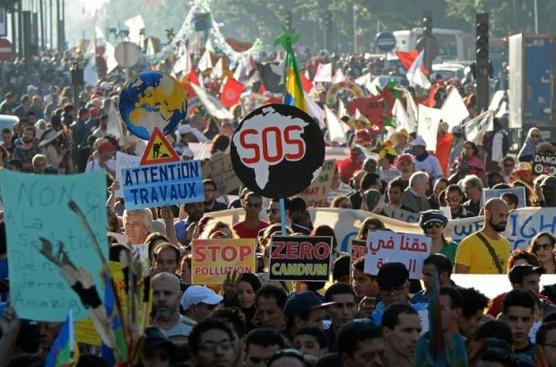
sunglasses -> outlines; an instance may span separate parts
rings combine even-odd
[[[554,245],[550,244],[536,244],[536,251],[541,250],[552,250],[554,247]]]
[[[442,224],[438,223],[434,223],[432,224],[427,224],[425,228],[429,230],[435,228],[442,228],[443,226]]]

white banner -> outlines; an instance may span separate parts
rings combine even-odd
[[[434,152],[436,151],[437,139],[437,132],[440,121],[442,118],[442,111],[439,109],[432,108],[419,104],[418,107],[418,122],[417,135],[421,136],[425,140],[426,144],[426,150]]]

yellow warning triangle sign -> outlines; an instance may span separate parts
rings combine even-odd
[[[155,128],[152,133],[145,151],[140,162],[141,165],[164,163],[178,161],[181,160],[171,145],[164,136],[162,132],[157,128]]]

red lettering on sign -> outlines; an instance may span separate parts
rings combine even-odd
[[[295,125],[286,127],[284,131],[284,139],[287,145],[297,145],[297,153],[287,153],[286,156],[287,159],[293,161],[297,161],[304,157],[305,153],[305,142],[301,139],[292,139],[289,132],[296,131],[304,130],[302,127]]]
[[[229,246],[225,246],[222,248],[221,255],[222,259],[225,261],[234,261],[237,257],[237,251],[235,247]]]
[[[323,260],[329,257],[330,255],[330,245],[325,242],[320,242],[315,245],[315,246],[313,251],[315,259],[319,260]]]
[[[310,260],[314,257],[312,255],[313,245],[309,242],[301,242],[300,245],[299,259],[306,259]]]
[[[298,258],[299,250],[299,243],[290,241],[287,246],[286,253],[286,259],[296,259]]]
[[[260,157],[259,146],[256,144],[251,144],[246,142],[246,135],[257,135],[257,130],[253,129],[245,129],[240,132],[240,142],[243,148],[247,150],[253,150],[253,154],[251,158],[243,157],[240,159],[246,164],[258,163],[260,161]]]
[[[306,145],[303,139],[291,137],[293,133],[299,131],[303,131],[302,126],[292,125],[284,128],[277,126],[272,126],[266,127],[259,132],[255,129],[246,129],[241,131],[239,137],[241,148],[250,152],[242,155],[241,159],[243,163],[247,165],[259,163],[261,159],[271,164],[275,164],[281,161],[285,158],[291,161],[297,161],[305,157]],[[253,136],[251,142],[247,142],[247,136]],[[271,148],[275,149],[275,152],[271,152]]]
[[[283,151],[281,137],[281,130],[277,127],[268,127],[263,129],[262,133],[263,139],[263,156],[265,160],[269,163],[274,163],[278,162],[282,159],[283,155]],[[277,153],[273,156],[271,156],[269,151],[271,147],[275,147]],[[274,136],[274,140],[271,144],[268,136],[272,133]]]
[[[252,254],[252,248],[247,246],[243,246],[241,247],[240,248],[240,261],[245,261],[245,260],[248,256]]]
[[[282,241],[276,241],[278,242],[273,242],[272,245],[273,246],[272,251],[271,258],[276,259],[283,259],[285,258],[283,254],[282,253],[285,247],[286,247],[286,243]]]

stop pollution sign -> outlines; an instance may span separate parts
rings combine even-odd
[[[278,104],[270,104],[259,108],[253,111],[242,120],[232,137],[231,148],[232,165],[236,174],[247,188],[265,197],[272,198],[285,198],[299,193],[309,186],[318,173],[324,161],[325,149],[323,135],[318,125],[313,118],[303,111],[293,106]]]

